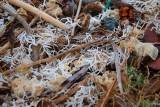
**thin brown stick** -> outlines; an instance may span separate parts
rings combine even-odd
[[[103,44],[110,41],[107,40],[98,40],[88,43],[80,45],[74,48],[68,50],[64,52],[57,55],[53,56],[43,59],[41,59],[32,63],[28,64],[22,64],[16,67],[16,71],[20,71],[26,69],[30,67],[44,63],[48,63],[54,61],[56,59],[61,58],[61,57],[70,53],[72,53],[83,48],[89,48],[90,46]]]
[[[62,29],[66,29],[66,28],[65,24],[56,19],[44,12],[40,10],[35,7],[34,7],[29,4],[19,0],[8,0],[9,3],[19,7],[23,8],[28,11],[34,14],[35,14],[43,19],[48,22],[55,26],[56,26]]]
[[[106,107],[107,102],[108,104],[109,98],[113,90],[117,80],[115,79],[112,84],[112,85],[108,91],[107,91],[106,95],[103,100],[100,106],[101,107]]]

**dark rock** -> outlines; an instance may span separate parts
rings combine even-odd
[[[116,28],[118,27],[118,22],[113,18],[104,17],[104,18],[101,22],[102,26],[106,27],[107,29],[112,31]]]

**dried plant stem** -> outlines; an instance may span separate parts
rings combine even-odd
[[[16,11],[16,9],[10,5],[5,3],[1,3],[0,5],[2,9],[6,10],[6,11],[10,13],[8,14],[10,14],[18,20],[24,27],[27,33],[30,33],[31,31],[30,27],[29,26],[29,25],[24,18],[19,15],[18,14]]]
[[[23,8],[28,11],[35,14],[43,19],[48,22],[51,23],[51,24],[56,26],[62,29],[66,29],[66,28],[65,24],[56,19],[44,12],[34,7],[29,4],[19,0],[8,0],[9,3],[19,7]]]
[[[108,104],[109,98],[110,96],[113,91],[115,85],[117,80],[115,79],[112,84],[112,85],[108,91],[107,91],[106,95],[103,100],[100,106],[101,107],[106,107],[107,102]]]
[[[76,15],[74,19],[74,20],[76,23],[81,9],[82,1],[83,0],[79,0],[78,8],[76,14]],[[72,30],[71,36],[75,35],[74,34],[76,25],[75,25]]]
[[[22,69],[26,69],[30,67],[44,63],[48,63],[54,61],[56,59],[61,58],[61,57],[70,53],[76,52],[76,51],[81,49],[84,48],[89,48],[90,46],[103,44],[107,42],[107,43],[110,41],[106,40],[98,40],[85,44],[80,45],[74,48],[68,50],[55,56],[53,56],[43,59],[41,59],[32,63],[28,64],[22,64],[18,66],[17,66],[16,70],[19,71],[24,70]]]

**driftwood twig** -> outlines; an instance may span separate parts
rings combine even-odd
[[[8,0],[9,3],[19,7],[23,8],[28,11],[34,14],[35,14],[43,19],[48,22],[55,26],[56,26],[62,29],[66,29],[66,28],[65,24],[56,19],[44,12],[40,10],[35,7],[34,7],[29,4],[19,0]]]

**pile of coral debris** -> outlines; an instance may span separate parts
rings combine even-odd
[[[143,107],[160,106],[160,23],[160,0],[1,0],[0,3],[0,106],[3,107]]]

